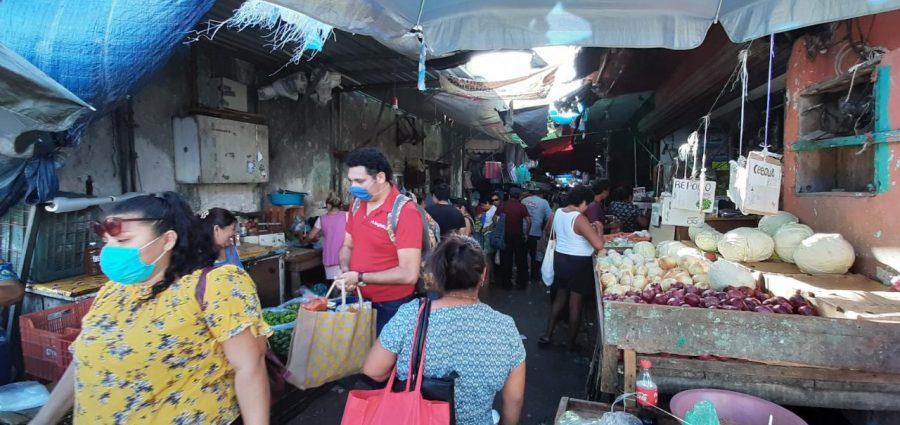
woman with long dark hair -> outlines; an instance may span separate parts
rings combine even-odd
[[[234,239],[237,232],[237,218],[231,211],[221,208],[213,208],[202,211],[198,216],[202,230],[209,239],[217,253],[215,266],[219,266],[227,264],[231,264],[243,269],[243,266],[236,248]]]
[[[100,255],[101,269],[110,280],[99,291],[88,314],[82,319],[82,331],[71,347],[74,359],[32,424],[56,424],[74,406],[74,424],[122,423],[159,424],[229,424],[240,415],[244,424],[268,424],[270,391],[265,364],[266,338],[272,332],[262,319],[260,304],[252,281],[246,273],[231,265],[211,268],[218,254],[206,234],[197,230],[200,224],[186,203],[174,191],[161,194],[136,197],[118,203],[93,227],[106,243]]]
[[[479,291],[485,283],[485,256],[475,239],[451,234],[441,242],[430,256],[426,265],[429,278],[428,289],[443,295],[431,304],[424,369],[424,375],[429,378],[443,378],[455,371],[459,376],[455,382],[456,425],[490,425],[494,423],[491,409],[496,393],[501,392],[502,404],[501,425],[519,424],[524,395],[526,369],[525,358],[526,354],[520,335],[512,318],[496,311],[479,300]],[[384,328],[377,342],[370,352],[362,372],[376,381],[386,381],[393,368],[397,366],[397,379],[406,380],[412,339],[417,320],[419,303],[418,299],[402,306]]]

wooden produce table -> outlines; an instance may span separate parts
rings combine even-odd
[[[322,257],[322,252],[307,248],[293,248],[285,257],[286,268],[290,278],[290,284],[291,288],[298,288],[301,284],[301,272],[311,270],[323,266]]]
[[[653,373],[661,392],[670,394],[697,388],[719,388],[750,394],[779,404],[853,410],[896,410],[900,403],[900,324],[832,317],[814,317],[675,307],[604,301],[599,288],[597,298],[601,334],[593,363],[589,392],[593,397],[634,391],[638,360],[645,357],[654,361]],[[767,278],[765,288],[775,294],[792,294],[795,277],[791,280]],[[704,361],[676,356],[696,357],[707,354],[728,357],[728,361]],[[816,305],[817,295],[809,300]]]
[[[558,422],[561,416],[568,411],[574,412],[584,419],[591,420],[598,420],[602,418],[604,414],[610,412],[610,404],[589,401],[565,397],[562,397],[554,420],[554,424]],[[656,423],[659,425],[677,425],[678,421],[669,417],[665,417],[661,412]],[[625,408],[626,411],[633,414],[637,414],[637,409],[633,408]],[[615,411],[621,411],[623,406],[617,405]]]
[[[94,297],[96,293],[109,279],[102,274],[95,276],[82,275],[43,283],[34,283],[26,286],[26,296],[23,302],[23,314],[26,314],[75,302]]]
[[[274,307],[285,301],[284,257],[285,247],[270,247],[244,243],[237,249],[246,271],[255,283],[262,307]]]

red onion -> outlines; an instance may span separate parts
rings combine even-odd
[[[700,296],[694,293],[690,293],[685,295],[684,299],[685,303],[690,305],[691,306],[696,307],[700,305],[701,301],[701,300]]]
[[[702,305],[706,306],[707,307],[714,307],[718,306],[720,303],[720,299],[714,296],[707,296],[702,299]]]
[[[797,290],[797,293],[789,298],[789,301],[794,308],[798,308],[802,306],[806,306],[808,305],[808,301],[801,295],[799,290]]]
[[[759,292],[758,294],[757,292],[756,298],[762,301],[764,301],[770,299],[771,299],[771,295],[768,294],[764,292]]]
[[[741,299],[745,297],[744,293],[741,290],[737,289],[732,289],[727,291],[726,292],[727,296],[729,299],[736,298],[741,298]]]
[[[666,294],[661,293],[655,295],[653,303],[655,304],[662,305],[667,305],[668,302],[670,298],[670,296]]]
[[[715,296],[716,292],[715,290],[711,289],[707,289],[702,292],[702,297],[707,298],[705,297]]]
[[[773,307],[768,305],[760,305],[755,307],[754,311],[760,313],[774,313]]]
[[[654,291],[651,289],[645,289],[641,292],[641,296],[642,300],[648,303],[652,303],[654,301],[655,295]]]
[[[698,288],[692,285],[687,285],[685,289],[687,295],[688,294],[700,295],[702,291]]]
[[[780,304],[776,304],[771,307],[774,313],[779,314],[790,314],[791,312],[787,310]]]
[[[670,306],[679,306],[684,303],[682,299],[673,297],[668,300],[666,304]]]
[[[684,298],[685,294],[686,296],[686,291],[683,289],[676,289],[672,294],[673,297],[680,298]]]
[[[781,306],[784,311],[788,314],[792,314],[794,312],[794,308],[790,302],[786,299],[783,297],[775,297],[777,304]]]
[[[754,307],[762,305],[762,302],[756,298],[752,297],[746,297],[745,299],[744,297],[744,301],[749,307]]]
[[[673,287],[680,290],[685,288],[685,284],[682,282],[677,282],[671,286]]]
[[[626,292],[625,295],[627,297],[633,296],[637,294],[634,290],[630,290]]]
[[[755,295],[756,290],[757,289],[743,286],[739,288],[738,289],[745,295],[741,298],[751,297]]]
[[[813,306],[808,305],[804,305],[797,308],[797,314],[798,314],[806,316],[817,316],[818,314],[816,310]]]

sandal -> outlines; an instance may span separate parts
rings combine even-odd
[[[538,345],[543,347],[551,345],[552,342],[551,339],[545,336],[542,336],[537,339]]]

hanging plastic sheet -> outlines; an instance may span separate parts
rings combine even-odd
[[[42,0],[3,0],[0,5],[0,41],[80,98],[102,111],[130,94],[142,79],[156,72],[169,58],[171,54],[184,40],[186,35],[215,2],[215,0],[162,0],[115,2],[107,0]],[[84,122],[76,125],[72,143],[77,145]]]
[[[371,36],[388,44],[401,39],[416,23],[416,16],[422,16],[420,23],[429,40],[429,50],[438,55],[461,50],[527,49],[537,46],[560,45],[601,46],[605,47],[690,49],[700,46],[713,23],[720,22],[733,42],[744,42],[775,32],[783,32],[812,25],[893,10],[900,8],[900,0],[855,0],[833,1],[809,0],[634,0],[626,2],[619,0],[590,0],[546,1],[494,0],[487,2],[462,2],[432,1],[425,2],[423,12],[419,14],[421,2],[390,0],[270,0],[349,32]],[[413,57],[416,45],[403,52]]]
[[[547,105],[528,108],[516,109],[512,115],[512,129],[528,147],[535,147],[548,133],[547,122],[549,110]],[[499,115],[504,122],[508,121],[510,115],[509,111],[500,111]]]

